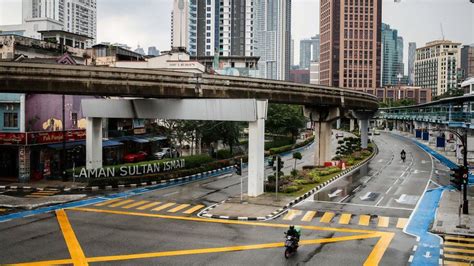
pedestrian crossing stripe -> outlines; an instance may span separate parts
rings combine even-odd
[[[335,214],[332,212],[325,212],[321,219],[320,220],[321,223],[330,223]]]
[[[162,211],[166,209],[171,208],[166,212],[173,213],[181,212],[185,214],[192,214],[197,211],[205,207],[205,205],[178,204],[173,202],[164,203],[160,202],[153,202],[146,200],[137,201],[129,199],[113,199],[95,204],[93,205],[99,207],[119,208],[126,209],[147,210],[156,212],[157,211]]]
[[[24,197],[28,198],[38,198],[52,196],[60,192],[58,191],[45,190],[41,191],[36,191],[29,194]]]
[[[336,223],[341,225],[345,225],[356,224],[360,226],[369,226],[371,223],[372,216],[364,214],[362,215],[356,215],[349,213],[343,213],[339,214],[331,211],[326,212],[319,212],[322,216],[318,219],[320,223]],[[304,214],[302,210],[293,209],[289,209],[287,213],[283,218],[283,220],[287,220],[289,221],[297,219],[301,219],[302,222],[311,222],[315,217],[318,212],[317,211],[306,211]],[[390,225],[390,221],[396,221],[395,227],[399,229],[403,229],[408,222],[408,218],[396,218],[383,216],[379,216],[373,219],[373,223],[378,227],[384,228],[388,228]],[[302,219],[298,217],[302,215]],[[339,217],[335,218],[337,214]]]
[[[350,220],[352,215],[347,213],[343,213],[340,218],[339,220],[339,224],[345,224],[345,225],[349,224]]]
[[[161,202],[153,202],[139,207],[136,209],[141,210],[145,210],[155,206],[161,204]]]
[[[167,203],[163,205],[156,208],[152,209],[152,211],[160,211],[170,207],[176,204],[174,203]]]
[[[443,263],[446,265],[472,265],[470,264],[474,259],[474,238],[460,236],[450,235],[446,235],[444,238],[445,240],[443,244],[444,248],[443,249]]]
[[[139,206],[150,202],[148,201],[140,201],[136,202],[129,204],[125,206],[121,206],[123,207],[121,208],[128,209]]]
[[[189,204],[182,204],[170,210],[167,211],[173,213],[174,213],[179,211],[190,206]]]

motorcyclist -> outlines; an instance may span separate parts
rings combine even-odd
[[[290,225],[288,231],[286,232],[287,236],[291,236],[296,238],[297,242],[299,242],[300,237],[300,233],[295,229],[294,225]]]
[[[401,154],[401,158],[404,162],[405,161],[406,155],[406,151],[405,153],[404,149],[402,149]]]

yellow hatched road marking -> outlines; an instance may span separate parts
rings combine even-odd
[[[456,246],[465,247],[474,248],[474,244],[461,243],[457,242],[445,241],[444,244],[444,246]]]
[[[168,212],[173,213],[177,212],[181,210],[190,206],[190,204],[184,204],[180,205],[170,210],[168,210]]]
[[[116,202],[122,200],[120,199],[114,199],[106,201],[93,205],[96,206],[103,206]]]
[[[469,261],[474,260],[474,257],[472,256],[458,255],[445,253],[444,256],[446,258],[457,259],[461,259]]]
[[[381,216],[379,216],[378,219],[378,225],[376,226],[381,227],[388,227],[389,223],[389,217]]]
[[[150,201],[139,201],[134,203],[121,207],[125,209],[128,209],[139,206],[140,205],[142,205],[147,203]]]
[[[321,219],[320,220],[321,223],[330,223],[332,219],[335,215],[333,212],[325,212]]]
[[[364,226],[368,226],[370,222],[370,216],[368,215],[360,215],[359,219],[359,223],[357,224]]]
[[[136,209],[140,210],[144,210],[160,204],[162,203],[160,202],[154,202],[147,204],[139,207],[139,208]]]
[[[397,228],[403,229],[406,225],[408,221],[408,219],[406,218],[398,218],[397,224],[396,227]]]
[[[445,239],[448,240],[461,241],[470,242],[474,242],[474,238],[466,238],[462,237],[450,236],[445,236]]]
[[[292,220],[297,216],[301,214],[303,212],[300,210],[288,210],[288,213],[284,216],[283,220]]]
[[[343,213],[340,218],[339,220],[339,224],[345,224],[345,225],[349,224],[352,214],[347,213]]]
[[[202,205],[198,205],[196,206],[195,206],[183,212],[183,213],[188,214],[190,214],[206,206]]]
[[[134,200],[122,200],[124,201],[120,201],[111,205],[108,206],[110,207],[117,207],[127,204],[134,202]]]
[[[307,211],[303,218],[300,220],[303,221],[307,222],[311,221],[316,214],[316,211]]]
[[[72,228],[67,216],[64,210],[57,210],[56,213],[57,219],[64,237],[67,246],[71,257],[72,262],[75,266],[78,265],[88,265],[86,258]]]
[[[159,207],[152,209],[152,211],[159,211],[165,209],[174,205],[176,204],[174,203],[169,203],[165,204]]]
[[[453,252],[469,254],[474,254],[474,250],[467,249],[455,248],[446,247],[445,246],[444,251]]]

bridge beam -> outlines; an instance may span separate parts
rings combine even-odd
[[[199,120],[226,121],[238,121],[249,122],[249,168],[248,195],[254,197],[263,194],[264,182],[264,132],[267,113],[268,101],[251,99],[119,99],[115,100],[107,99],[86,99],[82,101],[83,114],[87,117],[87,128],[86,147],[87,169],[102,168],[102,117],[113,118],[144,119],[150,119]]]

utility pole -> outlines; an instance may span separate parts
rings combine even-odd
[[[467,151],[467,137],[469,128],[469,124],[466,124],[467,127],[463,137],[464,138],[463,155],[463,165],[466,172],[464,173],[467,175],[463,181],[463,214],[467,214],[469,213],[467,195],[469,172],[467,157],[468,152]]]

